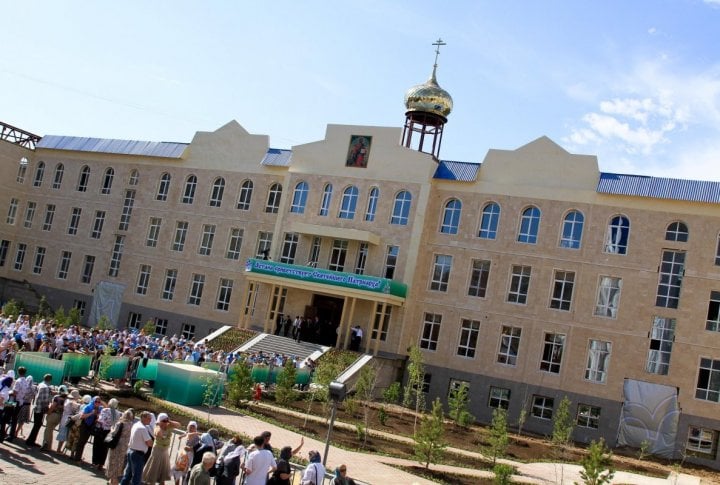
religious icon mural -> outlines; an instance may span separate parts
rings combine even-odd
[[[346,166],[351,167],[360,167],[365,168],[367,164],[371,145],[372,137],[368,136],[355,135],[351,135],[347,157],[346,162]]]

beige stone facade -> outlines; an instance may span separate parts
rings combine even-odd
[[[689,449],[702,462],[717,465],[720,379],[720,309],[710,301],[720,298],[719,234],[720,198],[698,203],[684,193],[604,193],[597,188],[601,177],[596,157],[570,154],[544,136],[516,150],[490,150],[481,164],[442,164],[453,176],[444,175],[433,156],[400,146],[400,128],[329,125],[324,140],[293,147],[292,152],[269,150],[267,137],[249,134],[233,121],[214,132],[200,133],[175,156],[161,156],[43,145],[31,151],[0,140],[0,276],[6,281],[4,299],[14,296],[8,281],[25,282],[57,307],[83,304],[89,313],[100,281],[124,285],[116,325],[156,320],[159,332],[204,335],[223,324],[273,330],[277,314],[322,316],[337,327],[338,345],[346,345],[351,325],[364,329],[363,349],[385,358],[403,359],[410,345],[420,345],[426,360],[428,397],[446,397],[453,383],[466,382],[470,386],[472,414],[488,422],[494,407],[506,407],[514,424],[523,409],[527,410],[526,430],[548,434],[560,399],[567,394],[576,420],[575,439],[616,441],[628,381],[638,381],[652,389],[675,388],[679,408],[670,440],[677,456]],[[293,270],[315,267],[391,280],[407,291],[374,292],[362,287],[246,271],[247,259],[263,260],[260,236],[273,234],[268,258]],[[361,135],[370,143],[362,166],[347,166],[352,140]],[[482,224],[489,202],[499,207],[496,226]],[[249,180],[254,188],[247,208],[238,208],[242,188]],[[671,285],[661,285],[663,256],[677,258],[666,276]],[[135,193],[128,227],[121,224],[129,190]],[[268,208],[274,183],[283,188],[277,211]],[[67,234],[74,208],[82,209],[75,236]],[[184,202],[190,175],[198,178],[193,200]],[[184,247],[178,251],[178,223],[188,223]],[[611,228],[621,217],[629,223],[628,239],[620,241],[623,229]],[[59,277],[63,252],[72,254],[66,277]],[[90,168],[86,191],[77,191],[83,167]],[[98,211],[104,211],[104,223],[98,238],[93,237]],[[102,194],[108,168],[114,170],[109,194]],[[121,260],[111,265],[119,237],[123,242]],[[88,256],[95,257],[91,275],[82,282]],[[63,165],[62,183],[53,188],[58,163]],[[22,158],[28,160],[23,182],[17,182]],[[55,206],[52,224],[46,224],[48,205]],[[161,198],[163,176],[170,178],[166,196]],[[396,262],[388,262],[388,248],[396,248]],[[377,313],[390,315],[384,331]],[[19,265],[18,248],[25,244],[25,258]],[[224,182],[222,200],[217,199],[219,178]],[[27,213],[30,202],[36,203],[31,222]],[[43,263],[38,265],[38,248],[45,248]],[[41,181],[37,182],[40,162],[46,167]],[[212,227],[214,238],[209,248],[207,230]],[[701,370],[708,362],[719,369]],[[359,254],[367,249],[364,266]],[[455,223],[450,206],[459,214]]]

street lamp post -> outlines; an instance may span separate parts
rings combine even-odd
[[[323,458],[323,465],[326,466],[332,432],[338,404],[343,401],[346,395],[347,391],[345,384],[340,382],[334,381],[329,384],[328,390],[330,399],[333,401],[331,412],[331,418],[329,424],[324,453]]]

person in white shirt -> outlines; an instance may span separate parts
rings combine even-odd
[[[147,426],[149,426],[151,421],[151,414],[144,410],[140,415],[140,420],[134,424],[131,430],[130,438],[127,455],[127,460],[123,476],[120,485],[140,485],[145,461],[145,455],[150,446],[152,446],[152,438]]]
[[[245,485],[265,485],[267,479],[268,473],[274,471],[277,466],[275,459],[269,450],[263,449],[265,440],[262,436],[256,436],[253,441],[256,449],[249,454],[245,464],[244,470],[246,478]]]
[[[324,481],[324,477],[326,472],[325,468],[321,462],[321,457],[320,452],[312,449],[309,453],[309,464],[305,469],[302,476],[301,483],[311,483],[314,485],[321,485]]]

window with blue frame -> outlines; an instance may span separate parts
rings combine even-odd
[[[391,224],[400,225],[407,225],[408,223],[410,207],[411,207],[412,197],[408,191],[401,191],[396,195],[393,207],[393,210],[390,222]]]
[[[605,246],[605,253],[618,254],[623,255],[627,253],[630,228],[630,222],[628,218],[621,215],[617,215],[612,218],[609,224]]]
[[[478,237],[486,239],[496,239],[500,213],[500,206],[496,203],[492,202],[485,205],[483,209],[480,225],[480,229],[478,233]]]
[[[524,210],[522,214],[520,228],[517,239],[518,242],[530,244],[536,244],[538,235],[541,213],[537,207],[531,206]]]
[[[440,231],[441,233],[450,234],[457,234],[461,214],[462,204],[460,200],[456,199],[452,199],[446,203],[443,215],[443,219]]]
[[[331,200],[333,189],[333,185],[329,183],[325,185],[319,213],[320,216],[327,216],[329,212],[329,208]]]
[[[584,217],[582,213],[576,210],[572,210],[566,215],[564,220],[562,233],[560,241],[560,247],[564,248],[577,249],[581,248],[581,243],[584,221]]]
[[[377,187],[373,187],[370,192],[369,195],[366,213],[365,214],[365,221],[371,222],[375,220],[375,218],[379,196],[379,190]]]
[[[308,184],[304,181],[297,184],[294,191],[292,203],[291,208],[291,212],[300,214],[304,213],[305,208],[307,200],[308,192]]]
[[[359,192],[355,186],[351,186],[344,189],[343,193],[340,210],[338,216],[339,218],[348,219],[353,219],[355,214]]]

